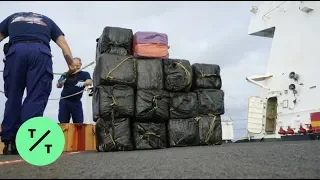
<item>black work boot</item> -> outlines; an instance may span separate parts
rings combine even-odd
[[[7,141],[9,142],[4,142],[5,147],[4,147],[3,151],[3,155],[18,155],[18,153],[15,142],[13,141]]]

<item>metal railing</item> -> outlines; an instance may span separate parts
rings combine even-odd
[[[271,17],[266,16],[275,10],[276,9],[282,9],[284,13],[285,11],[286,13],[285,9],[280,7],[281,6],[287,2],[288,1],[285,1],[276,6],[276,2],[278,1],[274,1],[272,2],[273,4],[273,8],[271,9],[261,17],[263,18],[261,19],[265,20],[265,18],[271,19],[269,18]]]

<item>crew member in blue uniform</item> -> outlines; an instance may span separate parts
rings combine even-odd
[[[48,17],[37,13],[29,12],[19,12],[9,16],[0,23],[0,42],[9,36],[9,49],[5,56],[5,65],[3,74],[5,95],[7,99],[5,105],[4,116],[2,124],[1,140],[5,145],[3,152],[4,155],[14,154],[18,154],[15,143],[16,134],[20,126],[29,119],[34,117],[43,116],[52,88],[53,73],[52,66],[52,56],[49,42],[53,40],[61,49],[69,68],[70,73],[74,71],[73,67],[72,54],[67,42],[61,29],[57,26],[55,22]],[[27,89],[27,95],[22,105],[22,99],[25,88]]]
[[[83,113],[82,103],[81,100],[83,93],[84,92],[80,93],[79,92],[83,91],[86,86],[88,86],[92,85],[92,82],[91,77],[89,73],[85,71],[81,71],[81,67],[82,63],[80,58],[74,58],[74,68],[76,69],[76,73],[68,76],[66,72],[63,74],[58,81],[57,86],[57,88],[62,88],[63,86],[63,89],[61,93],[61,98],[66,97],[68,98],[61,99],[59,103],[59,106],[58,119],[60,123],[68,123],[70,122],[70,118],[72,117],[73,123],[83,123],[84,120]],[[78,93],[80,94],[78,94],[73,96],[71,95]],[[71,96],[69,97],[66,96]]]

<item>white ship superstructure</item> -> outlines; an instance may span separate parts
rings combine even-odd
[[[300,124],[306,131],[311,123],[310,116],[311,113],[320,111],[320,83],[318,70],[320,63],[320,38],[319,34],[320,30],[320,2],[316,1],[268,1],[257,7],[253,6],[251,10],[252,14],[248,35],[250,35],[273,38],[272,46],[267,65],[265,74],[247,77],[248,81],[261,87],[261,95],[258,97],[250,97],[249,101],[247,125],[247,134],[249,139],[276,138],[281,138],[279,131],[281,127],[286,131],[292,127],[295,133],[299,131]]]

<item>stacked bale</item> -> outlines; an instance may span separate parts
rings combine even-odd
[[[93,75],[94,86],[93,91],[93,119],[96,123],[96,129],[97,151],[123,151],[135,149],[160,149],[170,147],[222,144],[222,132],[220,115],[224,114],[224,93],[221,89],[222,84],[220,74],[220,66],[213,64],[190,64],[189,60],[179,59],[170,59],[168,51],[168,36],[162,33],[150,32],[137,32],[134,36],[131,29],[112,27],[105,27],[101,36],[97,39],[96,54],[96,65]]]
[[[97,53],[101,55],[105,53],[110,54],[114,54],[122,56],[132,55],[133,30],[124,28],[116,27],[108,27],[108,26],[104,28],[102,33],[100,37],[98,38]]]
[[[170,92],[170,119],[168,124],[168,128],[169,142],[171,147],[182,146],[188,146],[199,145],[200,141],[199,136],[199,126],[198,122],[196,118],[198,114],[198,109],[197,94],[193,92],[190,92],[192,85],[192,68],[190,63],[188,60],[176,59],[165,59],[164,62],[164,69],[165,89]]]
[[[220,145],[222,142],[222,132],[221,119],[220,115],[224,115],[224,93],[221,89],[222,85],[220,74],[220,66],[213,64],[201,64],[197,63],[192,65],[193,73],[193,90],[197,93],[199,108],[199,117],[197,118],[199,122],[200,144],[203,145]]]
[[[167,147],[166,123],[169,118],[169,110],[170,96],[168,92],[164,90],[163,69],[162,57],[167,56],[166,49],[168,40],[165,34],[153,32],[137,32],[134,36],[134,56],[138,58],[137,61],[137,89],[136,100],[135,121],[133,125],[133,132],[135,148],[138,149],[161,149]],[[157,53],[161,50],[162,53]]]
[[[133,33],[131,29],[120,28],[116,27],[105,27],[101,36],[97,39],[96,54],[96,66],[94,70],[93,77],[94,84],[93,91],[93,119],[96,123],[96,133],[97,151],[116,151],[131,150],[133,149],[131,137],[131,121],[134,116],[134,88],[136,85],[136,62],[132,57],[132,47]]]

